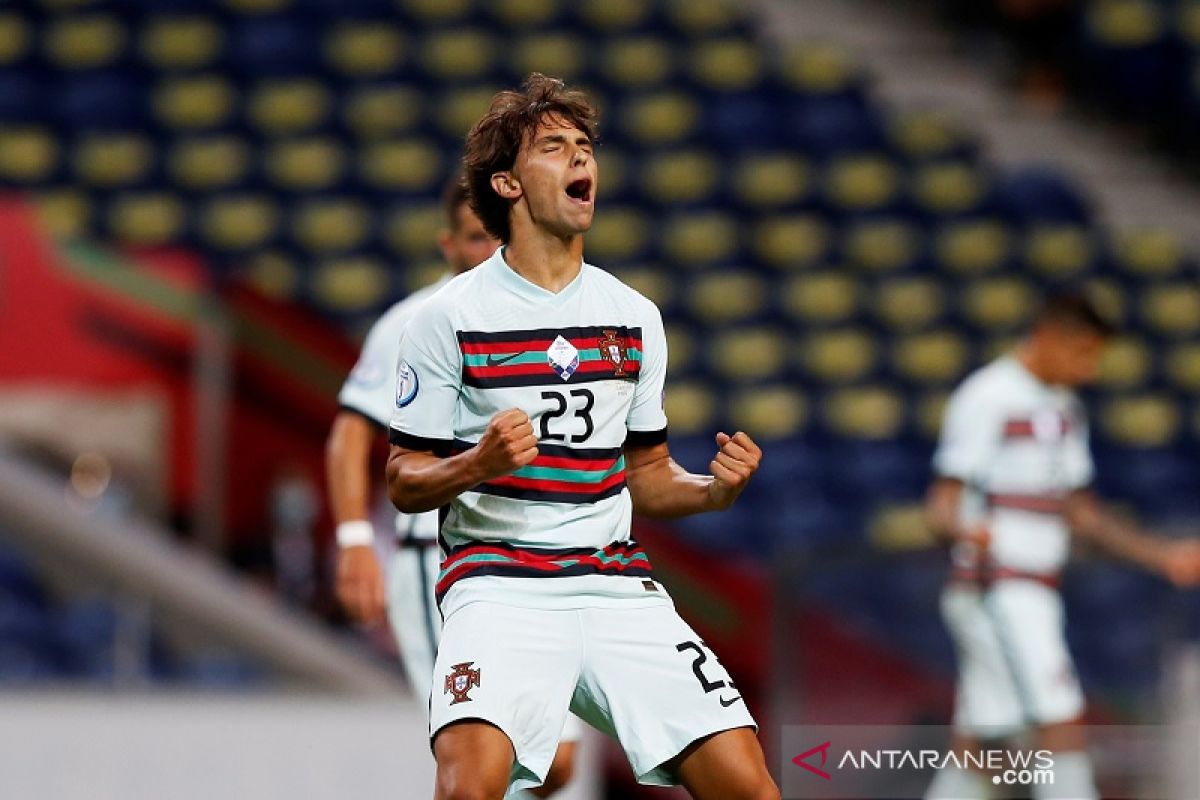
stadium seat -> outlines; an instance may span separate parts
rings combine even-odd
[[[1125,273],[1145,279],[1158,279],[1174,277],[1183,269],[1186,259],[1185,248],[1180,238],[1169,231],[1157,229],[1124,232],[1116,237],[1114,252],[1116,266]]]
[[[999,214],[1013,225],[1056,224],[1088,225],[1091,221],[1091,210],[1087,200],[1066,176],[1051,168],[1031,167],[1011,170],[999,174],[993,178],[993,200]]]
[[[900,189],[900,174],[895,163],[882,155],[864,155],[837,157],[829,166],[825,176],[824,190],[827,200],[836,209],[850,213],[860,213],[877,211],[888,208],[897,197]]]
[[[404,204],[387,213],[383,221],[383,237],[386,244],[400,257],[407,260],[414,260],[430,257],[440,257],[437,245],[437,232],[444,224],[444,211],[438,203],[426,202],[417,204]]]
[[[860,304],[860,286],[852,277],[841,272],[821,271],[796,275],[789,278],[779,287],[778,296],[785,314],[802,326],[826,326],[845,323],[853,318]]]
[[[272,187],[278,190],[293,192],[327,190],[337,185],[346,171],[346,154],[336,139],[328,136],[277,139],[268,145],[263,157],[264,174]]]
[[[58,102],[59,108],[46,109],[45,104],[46,81],[27,70],[9,68],[0,70],[0,122],[16,125],[26,125],[52,121],[66,111],[64,103]]]
[[[107,203],[107,231],[113,239],[124,244],[136,246],[161,246],[173,244],[182,236],[187,218],[187,209],[181,200],[175,195],[159,191],[119,193]]]
[[[684,144],[695,133],[700,117],[700,107],[695,98],[688,93],[672,91],[658,91],[631,96],[622,106],[619,124],[621,131],[633,144],[646,147]]]
[[[593,225],[586,238],[585,252],[589,261],[603,266],[609,263],[639,259],[645,256],[651,243],[650,234],[650,225],[643,210],[636,206],[614,206],[610,205],[601,209],[594,218]]]
[[[949,389],[932,389],[920,393],[913,400],[912,404],[915,428],[918,434],[930,442],[939,440],[946,405],[949,397]]]
[[[901,220],[892,218],[870,218],[844,228],[841,248],[851,264],[867,272],[882,273],[897,271],[910,267],[921,257],[924,247],[923,235],[919,229]]]
[[[842,384],[861,380],[872,372],[878,360],[878,346],[868,330],[855,328],[843,328],[808,335],[801,340],[797,347],[798,363],[812,379],[822,384]]]
[[[787,363],[790,339],[781,330],[765,327],[735,327],[722,330],[708,337],[702,352],[710,373],[723,382],[746,383],[777,379]]]
[[[735,392],[730,401],[729,413],[730,421],[736,429],[748,431],[759,443],[772,443],[777,440],[798,436],[806,426],[808,415],[808,402],[804,394],[794,387],[784,384],[774,385],[740,389]]]
[[[277,250],[260,250],[243,262],[239,263],[236,275],[245,283],[265,296],[280,300],[291,300],[297,298],[300,291],[301,277],[299,268],[291,257]]]
[[[761,154],[750,153],[740,159],[732,168],[731,187],[735,198],[744,207],[757,211],[762,211],[793,206],[805,198],[810,188],[811,174],[809,165],[799,156],[788,153]]]
[[[1155,366],[1153,353],[1142,338],[1135,335],[1125,335],[1110,343],[1102,356],[1097,383],[1108,391],[1130,390],[1141,387],[1151,378]]]
[[[825,396],[821,405],[825,423],[833,433],[852,439],[881,440],[893,439],[900,433],[905,421],[905,405],[897,393],[886,387],[870,385],[833,390]]]
[[[675,56],[668,42],[656,36],[626,37],[607,39],[598,55],[598,68],[601,76],[618,90],[650,89],[663,86],[672,78],[677,68]]]
[[[53,97],[54,102],[53,111],[54,118],[62,129],[77,132],[98,130],[121,131],[141,129],[146,125],[146,108],[144,91],[139,76],[126,71],[84,70],[64,76]],[[42,93],[36,100],[38,107],[47,108],[44,88],[38,87]],[[34,112],[28,119],[37,119],[40,115]],[[11,87],[0,84],[0,89],[7,90]]]
[[[286,11],[296,0],[222,0],[223,4],[239,15],[250,17],[265,14],[271,14]]]
[[[351,79],[381,78],[397,72],[404,62],[407,52],[407,43],[400,29],[377,20],[365,21],[348,21],[337,25],[324,36],[323,48],[325,61],[337,73]]]
[[[515,31],[527,31],[531,29],[548,26],[556,22],[564,12],[564,5],[558,0],[494,0],[489,5],[489,12],[497,22]],[[561,75],[551,72],[550,74]]]
[[[472,85],[467,87],[446,91],[436,103],[436,121],[443,136],[458,142],[463,141],[471,127],[487,110],[498,87],[483,85]]]
[[[1012,246],[1011,236],[1005,225],[989,218],[964,222],[957,222],[944,225],[935,233],[932,247],[935,258],[940,267],[950,273],[961,276],[976,275],[998,270],[1008,262]]]
[[[390,299],[391,281],[387,265],[380,260],[364,256],[352,256],[333,259],[320,263],[313,272],[311,279],[311,291],[314,298],[321,306],[336,313],[352,313],[379,308]]]
[[[1172,337],[1193,335],[1200,331],[1200,290],[1192,280],[1152,285],[1143,290],[1139,305],[1140,315],[1144,323],[1152,330],[1161,335]]]
[[[640,0],[579,0],[574,6],[579,18],[585,25],[594,29],[597,35],[610,36],[635,30],[646,24],[650,19],[654,11],[654,5]]]
[[[1183,392],[1194,394],[1200,393],[1200,341],[1192,341],[1174,345],[1165,355],[1165,372],[1174,386]]]
[[[251,163],[251,151],[249,145],[244,139],[226,135],[177,138],[166,158],[167,172],[173,184],[181,189],[199,192],[233,188],[245,180],[250,171]]]
[[[738,226],[732,217],[715,211],[675,214],[662,224],[660,238],[663,255],[674,264],[685,269],[699,268],[706,265],[724,262],[734,257],[738,249]]]
[[[770,285],[755,274],[747,271],[722,270],[700,275],[691,281],[687,292],[686,305],[692,319],[704,326],[745,321],[759,317],[765,308]]]
[[[940,282],[930,277],[913,276],[889,278],[880,282],[875,289],[873,303],[874,316],[892,331],[915,331],[927,327],[944,317],[946,306],[945,290]]]
[[[701,149],[667,150],[668,151],[648,155],[639,171],[641,195],[653,203],[666,206],[703,203],[713,199],[720,177],[720,165],[712,154]]]
[[[292,237],[303,248],[313,253],[324,254],[344,253],[361,246],[371,233],[372,219],[366,206],[358,199],[346,197],[323,197],[304,201],[294,208],[289,216],[291,221]]]
[[[79,13],[50,18],[44,32],[43,50],[50,63],[61,68],[71,70],[89,70],[113,65],[123,56],[129,37],[127,28],[116,15],[101,13]]]
[[[977,167],[965,161],[945,161],[919,166],[911,177],[911,194],[917,206],[928,214],[941,217],[960,215],[976,211],[985,199],[988,188],[988,179]]]
[[[234,117],[238,96],[232,82],[217,74],[199,74],[164,79],[153,91],[153,113],[158,122],[168,129],[183,130],[212,129],[226,124]]]
[[[628,200],[627,191],[632,181],[631,173],[635,171],[630,167],[628,157],[620,147],[603,142],[595,152],[599,178],[599,194],[605,205],[612,202],[620,203]]]
[[[588,46],[582,38],[567,32],[552,31],[525,35],[507,50],[509,73],[513,80],[523,79],[529,73],[537,71],[556,76],[567,82],[575,82],[581,77],[588,65],[587,60]]]
[[[1158,394],[1137,394],[1115,397],[1105,402],[1101,416],[1101,429],[1105,437],[1116,443],[1141,447],[1160,447],[1171,443],[1180,430],[1182,422],[1181,408],[1169,396]]]
[[[1121,285],[1112,280],[1096,278],[1092,278],[1084,282],[1083,286],[1089,297],[1096,305],[1099,312],[1107,319],[1119,326],[1126,324],[1129,314],[1128,306],[1131,299]]]
[[[420,26],[427,27],[457,25],[462,24],[474,10],[475,0],[396,0],[405,15]]]
[[[1096,244],[1092,234],[1086,227],[1075,225],[1038,225],[1028,232],[1024,242],[1024,262],[1036,274],[1046,279],[1055,281],[1076,280],[1090,270],[1096,259]]]
[[[409,294],[431,285],[439,279],[445,276],[447,270],[445,260],[439,257],[410,264],[401,277],[405,294]]]
[[[296,135],[312,131],[323,125],[329,117],[332,105],[330,93],[325,84],[313,79],[297,78],[262,81],[250,91],[246,101],[247,118],[254,128],[268,136]]]
[[[784,86],[803,95],[829,95],[851,91],[861,78],[860,70],[849,53],[831,42],[805,42],[782,49],[775,64],[775,74]]]
[[[1085,65],[1103,82],[1105,99],[1122,109],[1137,112],[1150,112],[1164,103],[1170,95],[1168,85],[1171,77],[1172,63],[1167,51],[1168,21],[1166,4],[1151,0],[1103,0],[1087,4],[1082,34]]]
[[[892,365],[896,374],[910,383],[947,385],[958,381],[965,373],[969,364],[970,349],[966,340],[957,333],[947,329],[923,333],[911,334],[895,342],[892,347]]]
[[[229,195],[219,195],[207,202],[200,212],[198,226],[202,242],[216,251],[243,251],[261,246],[275,235],[281,221],[281,216],[277,205],[268,198],[253,194],[233,194]]]
[[[358,172],[361,183],[368,188],[390,194],[404,193],[428,196],[437,194],[444,174],[441,151],[431,141],[421,138],[378,141],[363,146],[358,158]]]
[[[156,154],[153,142],[148,137],[130,133],[94,133],[83,137],[75,143],[71,159],[73,176],[83,185],[99,188],[129,187],[145,183],[151,176],[151,171],[156,165]]]
[[[716,92],[744,91],[757,87],[762,82],[765,71],[761,48],[752,42],[741,38],[723,38],[700,42],[692,47],[686,58],[686,69],[693,82],[702,90]]]
[[[421,44],[419,60],[421,69],[432,80],[447,82],[479,81],[487,78],[495,65],[498,46],[497,40],[484,29],[450,27],[428,33]]]
[[[34,185],[47,182],[55,173],[61,156],[59,143],[50,131],[40,126],[23,126],[0,129],[0,185]]]
[[[683,437],[700,434],[711,435],[717,412],[717,399],[720,395],[715,386],[698,382],[668,382],[664,396],[665,408],[673,436]]]
[[[967,320],[979,329],[993,333],[1017,330],[1028,321],[1036,307],[1037,294],[1026,280],[1013,276],[981,279],[971,284],[963,295],[960,308]]]
[[[17,65],[26,60],[33,49],[33,28],[29,21],[19,13],[13,12],[2,12],[0,16],[0,68]]]
[[[695,330],[688,326],[678,323],[666,323],[665,329],[668,351],[668,375],[675,379],[687,377],[693,373],[701,355],[701,349],[698,345],[702,338]]]
[[[949,118],[941,111],[918,109],[894,114],[888,125],[889,139],[901,154],[914,161],[922,161],[937,158],[960,158],[972,155],[974,144],[969,135],[957,121]]]
[[[319,69],[321,52],[319,35],[314,26],[307,25],[302,17],[286,14],[262,14],[243,18],[231,27],[227,51],[227,60],[233,73],[249,78],[260,79],[267,78],[288,79],[296,76],[313,74]]]
[[[140,34],[140,49],[143,60],[153,68],[164,71],[185,71],[211,68],[220,56],[225,45],[225,32],[215,20],[201,16],[190,16],[164,15],[150,18],[143,24]]]
[[[94,210],[87,194],[80,190],[68,188],[51,188],[41,190],[34,196],[39,219],[53,238],[67,240],[79,238],[89,232]]]
[[[833,244],[833,234],[827,222],[820,216],[813,214],[790,214],[763,217],[754,229],[753,239],[749,244],[761,263],[782,271],[802,270],[824,262]]]
[[[423,120],[427,104],[421,92],[409,85],[398,83],[357,84],[348,91],[341,106],[340,117],[342,123],[356,138],[368,140],[384,138],[410,132]]]

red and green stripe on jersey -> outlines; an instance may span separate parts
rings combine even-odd
[[[547,549],[521,548],[506,542],[477,541],[461,545],[450,550],[442,563],[442,567],[436,586],[436,596],[439,604],[446,593],[454,583],[464,578],[488,575],[511,577],[553,578],[600,574],[647,578],[653,578],[650,560],[640,545],[633,541],[612,543],[600,549],[592,548]]]
[[[465,386],[485,389],[510,387],[571,384],[608,380],[638,381],[643,354],[642,328],[614,325],[591,326],[494,332],[458,331],[457,336],[462,357],[462,381]],[[577,351],[578,363],[570,368],[566,381],[552,363],[548,350],[560,336]]]
[[[537,456],[530,464],[523,466],[510,475],[488,481],[473,487],[472,491],[523,500],[574,504],[592,503],[618,495],[625,487],[625,463],[622,448],[576,448],[539,442]],[[454,450],[461,452],[475,445],[456,441]]]

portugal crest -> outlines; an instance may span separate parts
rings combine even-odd
[[[472,687],[480,686],[481,669],[471,669],[473,662],[465,662],[454,665],[451,672],[446,676],[444,684],[444,694],[452,694],[454,698],[449,705],[472,701],[468,694]]]
[[[605,337],[598,341],[599,354],[602,359],[612,364],[615,376],[620,377],[626,375],[623,368],[627,358],[627,351],[623,339],[618,337],[615,330],[604,329]]]

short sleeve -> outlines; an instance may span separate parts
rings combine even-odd
[[[969,483],[978,482],[998,451],[1002,430],[994,405],[988,402],[986,396],[965,385],[953,393],[947,405],[938,446],[933,459],[934,472],[943,477],[954,478]]]
[[[454,439],[454,418],[461,387],[461,358],[452,322],[440,307],[428,303],[406,326],[400,343],[398,364],[395,379],[394,408],[391,418],[389,436],[391,443],[408,449],[436,451],[447,448]]]
[[[1090,450],[1090,441],[1088,421],[1082,407],[1077,404],[1070,416],[1070,424],[1066,444],[1064,469],[1067,488],[1073,490],[1087,487],[1093,482],[1095,469]]]
[[[664,407],[664,389],[667,359],[667,345],[661,315],[657,307],[651,305],[642,329],[642,340],[640,348],[641,364],[639,377],[627,419],[627,428],[633,434],[650,434],[653,439],[661,434],[661,441],[665,441],[667,422]]]
[[[381,426],[387,426],[394,408],[395,372],[399,357],[399,341],[402,330],[385,315],[372,326],[366,338],[358,360],[338,394],[339,405],[361,414]]]

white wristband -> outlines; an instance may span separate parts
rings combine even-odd
[[[336,529],[336,539],[339,546],[343,548],[356,546],[371,545],[374,540],[374,533],[372,524],[365,520],[354,520],[340,523]]]

